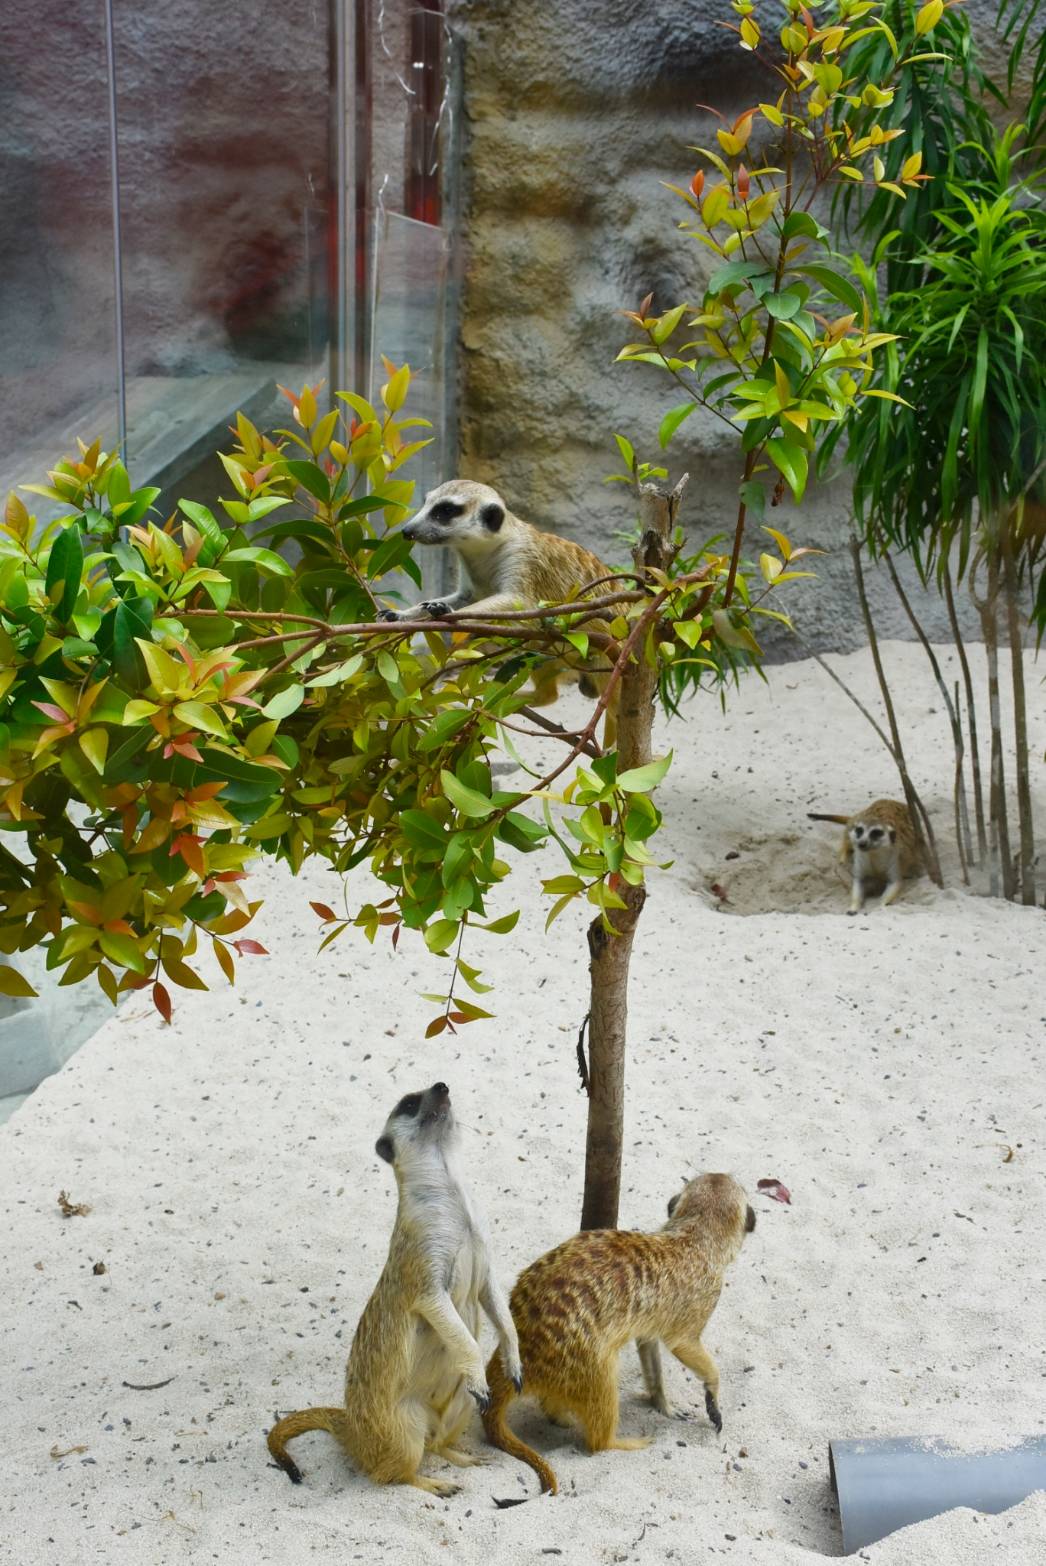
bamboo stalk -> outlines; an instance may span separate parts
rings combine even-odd
[[[1014,892],[1014,875],[1010,846],[1001,733],[1001,708],[999,695],[997,610],[999,591],[998,557],[990,553],[987,557],[988,590],[983,601],[973,596],[980,615],[988,668],[989,711],[990,723],[989,824],[990,880],[992,894],[1011,899]]]

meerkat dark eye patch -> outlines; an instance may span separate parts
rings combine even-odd
[[[480,518],[484,526],[491,532],[499,532],[505,517],[505,510],[499,505],[493,502],[481,507]]]
[[[464,508],[461,504],[446,500],[438,502],[431,508],[429,515],[432,520],[441,524],[448,524],[463,513]]]
[[[404,1097],[396,1107],[394,1114],[398,1117],[414,1118],[420,1109],[421,1101],[421,1096],[417,1094],[412,1094]]]
[[[754,1229],[756,1225],[756,1215],[750,1204],[746,1208],[746,1218],[745,1229],[747,1233],[751,1233]]]
[[[378,1139],[375,1145],[375,1150],[379,1157],[384,1161],[391,1164],[394,1160],[394,1151],[393,1144],[390,1138],[384,1135]]]

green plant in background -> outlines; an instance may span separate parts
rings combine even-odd
[[[463,611],[447,622],[376,621],[377,596],[401,569],[418,577],[402,532],[375,524],[401,519],[413,486],[401,473],[420,444],[402,413],[411,374],[390,365],[380,408],[349,392],[324,413],[312,388],[290,394],[292,425],[269,438],[240,415],[235,449],[220,456],[234,494],[214,509],[185,500],[163,523],[149,516],[158,492],[133,489],[124,465],[96,443],[57,464],[41,492],[68,512],[42,529],[13,493],[0,532],[0,830],[0,952],[40,949],[62,985],[93,980],[114,1002],[122,991],[145,988],[169,1021],[174,987],[206,988],[195,960],[206,943],[231,982],[239,958],[263,952],[245,932],[258,909],[246,876],[259,853],[285,860],[294,870],[317,856],[343,878],[342,898],[313,904],[326,944],[354,927],[371,939],[413,929],[452,970],[429,1036],[490,1015],[477,1000],[488,988],[462,949],[467,932],[509,932],[519,913],[489,917],[486,900],[511,869],[505,850],[527,853],[549,838],[565,855],[564,873],[545,877],[551,920],[580,898],[593,907],[592,1069],[587,1210],[613,1223],[620,1175],[622,1106],[599,1055],[608,1028],[623,1060],[624,994],[629,963],[623,923],[638,917],[660,815],[651,797],[670,760],[650,754],[653,688],[664,661],[716,640],[728,580],[747,596],[747,585],[722,556],[667,578],[667,529],[678,502],[643,489],[646,525],[631,571],[593,597],[482,620]],[[550,655],[599,659],[610,672],[606,690],[581,730],[528,726],[525,689],[533,659]],[[494,787],[490,759],[520,731],[561,742],[567,752],[557,765],[513,792]],[[620,685],[619,749],[606,755],[595,741],[599,720]],[[365,864],[381,892],[353,906],[346,874]],[[0,963],[0,991],[33,993],[16,967]],[[295,564],[272,545],[294,546]]]
[[[1040,633],[1046,624],[1046,575],[1043,571],[1046,425],[1042,373],[1044,305],[1043,214],[1037,178],[1046,110],[1046,33],[1031,32],[1043,14],[1042,0],[1002,0],[997,16],[1011,47],[1005,82],[991,80],[980,66],[967,18],[959,11],[941,21],[950,56],[930,92],[915,69],[924,109],[912,129],[936,178],[898,214],[876,197],[863,205],[841,193],[842,208],[872,249],[878,272],[859,268],[876,326],[900,337],[883,355],[880,387],[900,393],[911,406],[857,407],[847,425],[855,504],[867,551],[885,563],[929,658],[949,715],[954,741],[956,838],[965,879],[970,865],[989,864],[991,889],[1034,902],[1034,849],[1021,648],[1025,628],[1022,604],[1030,593]],[[893,568],[889,549],[909,552],[925,581],[935,580],[945,599],[963,673],[966,735],[959,691],[951,692]],[[954,586],[967,573],[975,595],[988,657],[991,752],[987,822],[981,777],[973,680],[955,605]],[[1017,868],[1010,851],[998,688],[998,614],[1004,608],[1011,651],[1020,845]],[[1011,98],[1022,63],[1027,97],[1019,119],[1000,132],[987,112],[999,104],[1012,116]],[[918,12],[894,0],[885,9],[903,47],[913,39]],[[965,787],[966,755],[971,768],[977,843],[974,847]],[[864,68],[875,66],[878,41],[865,38],[857,47]],[[827,434],[818,461],[822,470],[832,455],[840,430]]]
[[[877,319],[902,339],[884,358],[882,385],[906,399],[884,419],[862,411],[852,423],[848,456],[855,472],[854,499],[869,551],[876,556],[893,547],[911,554],[924,578],[934,577],[952,603],[953,581],[967,577],[976,593],[988,659],[992,734],[987,845],[996,889],[1034,902],[1034,851],[1021,649],[1024,635],[1023,595],[1030,592],[1041,625],[1046,623],[1046,512],[1046,392],[1041,369],[1046,353],[1046,218],[1030,184],[1019,177],[1014,149],[1024,128],[1017,125],[979,145],[978,178],[941,185],[936,220],[947,239],[911,258],[916,285],[890,293],[877,308]],[[1020,851],[1016,872],[1010,854],[998,705],[998,614],[1004,610],[1012,656]],[[974,777],[980,857],[985,858],[986,835],[978,765]],[[869,297],[875,298],[875,272],[868,267],[863,276]]]
[[[928,179],[915,125],[900,122],[912,111],[912,75],[944,58],[926,42],[950,7],[933,0],[912,12],[919,46],[904,50],[875,2],[850,0],[815,7],[785,0],[785,25],[767,35],[755,0],[732,0],[739,46],[760,58],[775,84],[774,94],[716,130],[718,148],[695,148],[705,162],[686,190],[669,186],[691,211],[680,227],[716,258],[698,304],[687,300],[655,314],[650,296],[629,317],[642,335],[620,351],[619,360],[652,365],[672,378],[685,398],[666,413],[658,434],[663,449],[698,408],[729,426],[738,436],[741,458],[737,509],[719,625],[719,649],[735,647],[739,658],[758,650],[750,624],[731,627],[735,611],[763,613],[739,575],[747,521],[762,523],[788,490],[801,503],[824,430],[841,429],[856,404],[897,401],[897,392],[873,382],[876,355],[895,339],[872,323],[863,296],[841,267],[829,232],[813,213],[825,193],[848,185],[899,206],[910,194],[918,200]],[[677,662],[662,683],[670,706],[709,669],[711,660],[697,657]],[[758,566],[768,586],[789,560],[771,564],[764,555]],[[898,166],[888,174],[887,154]]]

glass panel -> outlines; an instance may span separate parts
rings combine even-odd
[[[254,0],[184,0],[179,6],[142,8],[136,0],[113,0],[117,88],[129,462],[136,482],[168,483],[221,442],[233,412],[241,407],[264,426],[287,413],[275,387],[327,380],[336,231],[336,187],[331,175],[331,0],[309,0],[297,9],[292,32],[267,21]]]
[[[17,7],[17,16],[6,11],[0,70],[0,163],[3,207],[0,222],[0,498],[19,482],[39,482],[58,457],[74,449],[76,434],[90,441],[98,433],[109,446],[117,439],[117,387],[108,84],[104,14],[98,0],[39,0]],[[33,510],[50,516],[56,510],[34,496]]]

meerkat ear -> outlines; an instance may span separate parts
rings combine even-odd
[[[375,1151],[382,1160],[390,1164],[394,1162],[394,1151],[391,1139],[387,1136],[383,1135],[378,1140],[375,1145]]]
[[[746,1206],[746,1216],[745,1229],[747,1233],[751,1233],[754,1229],[756,1225],[756,1214],[750,1205]]]
[[[503,506],[492,502],[483,506],[480,511],[480,520],[489,531],[496,532],[500,530],[505,517],[505,512]]]
[[[667,1208],[668,1218],[672,1217],[680,1199],[680,1195],[678,1193],[668,1200]]]

